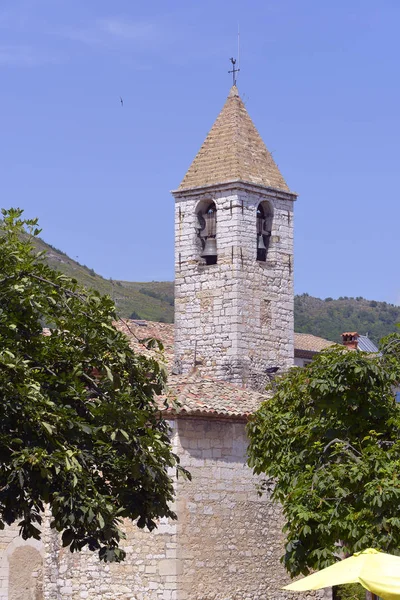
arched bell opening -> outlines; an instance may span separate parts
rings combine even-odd
[[[207,265],[212,265],[217,263],[217,210],[214,202],[210,202],[206,204],[203,204],[197,212],[197,233],[201,243],[201,251],[200,255],[204,260]]]
[[[257,206],[256,227],[256,251],[257,261],[264,262],[267,260],[268,251],[269,249],[271,236],[273,215],[271,205],[267,202],[262,202]]]

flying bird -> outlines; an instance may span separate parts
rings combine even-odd
[[[124,104],[122,97],[120,97],[121,106],[125,105]]]

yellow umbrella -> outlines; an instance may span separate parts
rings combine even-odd
[[[351,583],[360,583],[364,588],[386,600],[400,600],[400,557],[384,553],[371,548],[365,550],[324,569],[284,587],[283,589],[297,591],[315,590],[336,585]]]

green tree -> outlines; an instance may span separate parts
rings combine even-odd
[[[47,504],[51,513],[51,527],[62,533],[63,544],[73,551],[87,547],[98,552],[102,561],[122,560],[125,552],[118,546],[123,536],[120,526],[122,517],[137,520],[137,526],[153,529],[159,517],[176,518],[169,505],[174,496],[172,474],[180,469],[177,458],[171,451],[168,425],[162,417],[154,396],[163,392],[166,377],[162,366],[155,360],[132,352],[126,337],[114,328],[115,308],[110,298],[84,289],[74,280],[50,268],[33,251],[32,238],[40,233],[36,220],[21,220],[21,209],[3,211],[0,229],[0,527],[18,521],[23,538],[39,538],[43,512]],[[43,335],[43,325],[48,326],[47,335]]]
[[[250,439],[249,462],[256,474],[266,475],[262,487],[271,493],[273,499],[281,503],[285,520],[286,547],[282,561],[292,576],[322,568],[338,560],[338,555],[344,556],[371,546],[397,554],[400,544],[400,416],[394,397],[393,387],[399,380],[399,360],[400,340],[397,333],[385,342],[382,355],[375,356],[360,352],[350,352],[338,346],[320,353],[305,369],[293,369],[276,382],[273,398],[264,402],[247,426]]]

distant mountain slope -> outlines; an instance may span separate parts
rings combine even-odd
[[[334,341],[341,342],[341,333],[348,331],[355,331],[363,335],[368,334],[369,338],[376,343],[384,336],[396,330],[396,323],[400,323],[400,306],[372,300],[367,300],[361,297],[353,298],[342,297],[336,300],[329,298],[323,300],[304,294],[295,297],[295,331],[313,334]]]
[[[115,302],[120,316],[125,317],[139,318],[147,320],[173,322],[173,282],[157,282],[135,283],[112,280],[108,280],[95,273],[94,270],[80,264],[61,251],[47,244],[42,239],[36,239],[38,251],[46,251],[46,261],[49,265],[78,280],[79,283],[86,287],[96,289],[101,293],[110,295]]]
[[[396,323],[400,322],[400,307],[383,302],[371,301],[361,298],[340,298],[336,300],[329,298],[323,300],[304,294],[295,297],[295,330],[300,333],[310,333],[331,340],[341,342],[341,333],[348,331],[356,331],[361,334],[367,334],[376,344],[381,337],[394,331]],[[37,240],[37,249],[46,251],[46,260],[50,265],[75,278],[84,286],[96,289],[101,293],[111,295],[116,303],[118,311],[121,316],[157,321],[173,322],[174,286],[173,282],[133,282],[108,280],[96,274],[94,270],[80,264],[62,252],[47,244],[42,240]]]

